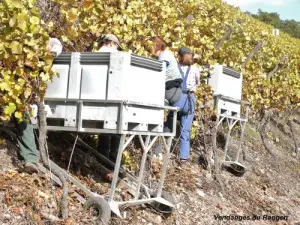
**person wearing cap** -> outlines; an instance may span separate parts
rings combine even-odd
[[[99,48],[98,52],[116,52],[120,50],[122,50],[120,43],[118,39],[115,35],[111,34],[106,34],[100,37],[100,50]]]
[[[99,135],[98,138],[98,148],[99,152],[110,159],[115,163],[116,159],[118,151],[120,139],[120,135]],[[117,52],[122,49],[120,43],[118,39],[115,35],[111,34],[106,34],[100,37],[100,48],[97,52]]]
[[[183,80],[182,87],[182,94],[180,100],[173,105],[179,108],[178,118],[180,121],[180,135],[179,139],[180,143],[179,146],[180,150],[179,157],[181,163],[185,163],[188,161],[190,152],[190,132],[192,125],[195,113],[195,109],[196,99],[194,92],[195,92],[198,85],[200,85],[200,71],[194,64],[193,66],[194,61],[192,53],[190,49],[186,47],[181,47],[178,52],[179,58],[179,63],[178,67]],[[173,115],[171,112],[168,116],[168,128],[172,127]]]
[[[168,48],[167,50],[167,46],[165,42],[161,37],[157,36],[153,38],[152,37],[153,45],[153,46],[151,50],[152,52],[153,57],[164,62],[166,66],[166,73],[165,82],[166,80],[165,86],[166,84],[165,91],[165,101],[166,99],[168,105],[173,105],[180,100],[182,92],[182,88],[181,85],[183,80],[182,79],[175,56],[174,55]]]

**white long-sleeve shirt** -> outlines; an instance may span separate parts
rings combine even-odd
[[[194,65],[192,65],[188,76],[186,84],[187,86],[187,90],[192,91],[196,91],[197,86],[201,85],[200,84],[200,68]],[[188,66],[186,66],[180,65],[180,67],[185,76],[188,68]]]

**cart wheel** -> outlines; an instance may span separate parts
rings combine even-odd
[[[226,167],[227,171],[238,177],[242,177],[244,175],[246,171],[245,167],[242,166],[238,164],[234,164],[234,163]]]
[[[93,217],[94,222],[98,225],[107,225],[111,217],[111,211],[108,203],[103,198],[99,197],[92,197],[94,198],[90,198],[85,202],[84,207],[87,210],[91,210],[91,213]]]
[[[198,160],[199,163],[202,167],[203,165],[203,167],[206,171],[208,167],[208,162],[207,158],[203,155],[200,155],[199,159]]]
[[[157,211],[163,214],[165,218],[167,218],[173,213],[174,209],[174,208],[171,207],[154,201],[154,202],[149,203],[149,206],[156,210]],[[162,193],[161,197],[173,204],[175,205],[175,202],[173,198],[169,192],[163,190]],[[150,197],[154,197],[156,196],[152,196]]]

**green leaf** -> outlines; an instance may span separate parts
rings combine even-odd
[[[30,23],[35,24],[36,25],[40,23],[40,19],[38,17],[34,16],[32,17],[30,17]]]
[[[36,0],[27,0],[29,7],[31,8],[36,4]]]
[[[26,31],[28,26],[28,21],[29,17],[26,11],[23,12],[18,14],[17,18],[18,20],[18,29],[19,27],[22,31]]]
[[[20,8],[24,7],[24,6],[21,0],[5,0],[5,1],[9,7],[10,6],[12,8]]]
[[[11,89],[9,85],[7,85],[9,84],[5,82],[1,82],[0,85],[0,90],[3,91],[9,91]]]
[[[21,54],[22,52],[22,46],[19,42],[15,41],[13,41],[10,45],[11,50],[13,54]]]
[[[9,105],[4,108],[4,113],[8,115],[11,115],[14,111],[15,113],[16,107],[17,106],[13,103],[9,103]]]
[[[14,114],[17,119],[21,119],[23,116],[21,112],[17,111],[14,113]]]
[[[11,18],[9,22],[10,27],[13,27],[16,23],[17,20],[15,16]]]
[[[41,79],[42,77],[42,81],[45,81],[43,82],[50,80],[50,78],[49,73],[46,73],[46,74],[42,72],[40,75]]]

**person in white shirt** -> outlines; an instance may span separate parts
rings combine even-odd
[[[166,66],[165,87],[165,99],[169,105],[173,106],[174,104],[180,100],[182,92],[181,86],[182,84],[182,78],[180,72],[178,68],[178,65],[173,53],[168,49],[166,44],[165,42],[161,37],[157,36],[157,37],[152,38],[153,44],[152,55],[157,59],[164,62]]]

